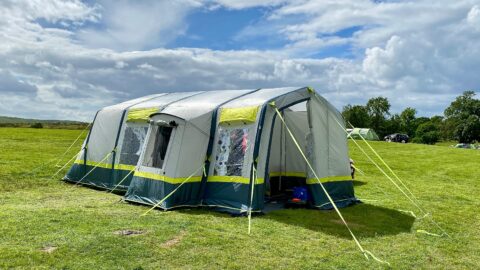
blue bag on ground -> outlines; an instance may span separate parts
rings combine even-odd
[[[305,202],[308,201],[308,195],[307,188],[302,186],[303,187],[293,187],[293,198],[300,199],[300,200]]]

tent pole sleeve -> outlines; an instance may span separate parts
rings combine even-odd
[[[111,176],[111,180],[113,183],[113,177],[115,162],[117,150],[117,148],[123,124],[127,110],[126,108],[125,110],[123,110],[121,118],[119,124],[119,128],[118,128],[115,142],[113,152],[112,162],[111,171],[110,178]]]
[[[84,176],[87,172],[87,162],[88,146],[91,135],[92,132],[94,127],[95,121],[98,115],[98,113],[102,110],[98,110],[95,115],[86,139],[86,141],[84,149],[84,167],[83,165],[84,171]]]
[[[251,232],[251,218],[253,203],[254,189],[256,182],[257,177],[256,170],[255,166],[252,166],[252,170],[251,187],[250,198],[248,214],[248,234],[252,233]]]

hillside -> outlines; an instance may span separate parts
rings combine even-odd
[[[78,121],[64,120],[49,120],[31,119],[14,117],[4,116],[0,116],[0,127],[29,127],[42,128],[65,129],[85,129],[88,123]]]
[[[50,124],[86,124],[88,123],[78,121],[64,120],[47,120],[33,119],[23,118],[4,116],[0,116],[0,124],[4,123],[19,124],[31,124],[35,123]]]

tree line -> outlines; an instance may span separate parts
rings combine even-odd
[[[420,117],[416,117],[417,109],[410,107],[405,108],[400,114],[391,114],[390,109],[391,105],[386,97],[378,97],[372,98],[364,105],[346,105],[343,109],[342,114],[347,122],[348,127],[352,126],[357,127],[374,129],[381,138],[387,135],[395,133],[403,133],[408,135],[415,142],[429,144],[433,144],[441,140],[456,140],[462,143],[469,143],[480,142],[480,99],[475,99],[475,91],[465,91],[462,95],[458,96],[444,111],[444,116]]]

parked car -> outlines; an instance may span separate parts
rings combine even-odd
[[[395,142],[402,143],[406,143],[409,141],[409,137],[407,134],[393,133],[395,134],[391,134],[384,137],[384,140],[388,142]]]

